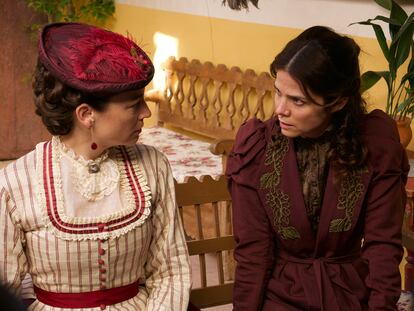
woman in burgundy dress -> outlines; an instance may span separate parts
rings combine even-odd
[[[275,117],[265,122],[255,119],[249,121],[240,128],[228,164],[229,187],[233,198],[234,233],[237,244],[235,255],[237,263],[234,294],[234,310],[356,310],[395,310],[400,291],[399,264],[402,258],[401,227],[406,198],[404,188],[409,168],[406,154],[400,143],[395,122],[378,109],[368,113],[360,93],[359,47],[352,39],[340,35],[325,27],[317,26],[306,30],[291,42],[276,56],[270,68],[275,78]]]

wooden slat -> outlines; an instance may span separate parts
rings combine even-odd
[[[233,282],[228,284],[221,285],[215,286],[211,286],[207,288],[202,288],[196,289],[198,288],[192,290],[190,296],[190,300],[193,304],[199,308],[206,308],[214,306],[232,303]]]
[[[214,217],[214,221],[215,237],[219,237],[221,236],[220,229],[219,215],[218,210],[218,202],[212,202],[213,212]]]
[[[188,241],[187,244],[190,256],[192,255],[196,255],[204,253],[214,253],[223,250],[230,250],[235,248],[235,242],[233,236],[225,236],[227,237],[213,238],[209,239],[199,240]]]
[[[207,284],[207,279],[206,266],[206,262],[205,255],[206,254],[203,253],[199,254],[200,275],[201,286],[206,288]]]
[[[194,177],[190,177],[183,183],[176,183],[175,187],[177,202],[179,206],[188,206],[196,204],[202,204],[220,201],[226,201],[231,200],[230,194],[227,189],[227,181],[225,177],[221,176],[219,180],[215,180],[209,176],[202,176],[200,180]]]
[[[203,227],[202,223],[201,216],[200,204],[195,204],[194,206],[195,212],[197,231],[197,236],[198,240],[196,240],[200,242],[204,241]],[[199,256],[200,274],[200,279],[202,287],[206,287],[207,285],[206,264],[205,252],[198,252]],[[187,248],[188,246],[188,241],[187,243]]]

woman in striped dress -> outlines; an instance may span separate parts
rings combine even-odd
[[[25,299],[33,298],[29,310],[186,310],[190,292],[190,270],[183,231],[175,201],[173,180],[168,162],[165,156],[152,147],[136,144],[144,119],[151,114],[144,100],[144,88],[152,80],[154,69],[149,57],[133,41],[118,34],[84,24],[68,23],[47,24],[39,36],[39,59],[33,81],[36,109],[52,136],[51,141],[38,144],[34,150],[0,171],[0,228],[2,235],[0,246],[0,282],[13,289]]]

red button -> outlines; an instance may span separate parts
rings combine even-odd
[[[100,255],[104,255],[105,254],[105,250],[101,248],[100,247],[98,251]]]
[[[100,307],[101,310],[105,310],[106,309],[106,305],[105,304],[101,304]]]
[[[100,269],[100,273],[105,274],[106,273],[106,269],[102,268]]]
[[[103,259],[99,259],[98,261],[99,265],[104,265],[105,263]]]
[[[100,279],[100,281],[105,282],[106,280],[105,276],[101,276]]]

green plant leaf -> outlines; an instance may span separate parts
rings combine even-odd
[[[396,61],[396,68],[398,69],[407,59],[409,55],[412,43],[413,42],[414,26],[413,20],[412,19],[410,24],[401,35],[399,38],[397,46],[396,57],[395,55]],[[414,13],[411,15],[414,16]]]
[[[414,97],[410,96],[402,102],[398,104],[397,110],[398,114],[406,114],[408,111],[408,114],[413,107],[412,106],[413,98]]]
[[[392,4],[391,10],[390,13],[390,18],[393,19],[398,20],[403,25],[408,16],[404,9],[393,0],[391,0]],[[394,39],[399,30],[399,27],[394,24],[389,24],[389,28],[391,39]]]
[[[414,96],[410,96],[409,100],[411,100],[411,104],[409,106],[408,105],[406,110],[407,114],[411,114],[411,116],[414,112]]]
[[[374,19],[369,19],[369,20],[361,22],[354,23],[352,24],[370,25],[373,27],[377,40],[383,53],[383,54],[388,61],[390,61],[390,50],[388,46],[386,38],[382,29],[379,25],[376,24],[371,22],[371,20],[376,20]]]
[[[392,5],[392,1],[390,0],[374,0],[376,3],[385,8],[388,10],[391,10]]]
[[[25,0],[28,6],[32,8],[37,12],[44,14],[48,17],[48,22],[61,21],[80,21],[89,22],[94,20],[100,22],[102,22],[109,17],[112,16],[115,11],[115,7],[114,0],[81,0],[83,1],[75,0]]]
[[[412,25],[414,25],[414,12],[410,14],[410,15],[404,22],[401,26],[401,27],[398,32],[395,36],[393,40],[394,41],[400,40],[398,39],[405,34]]]
[[[400,21],[396,19],[394,19],[387,17],[379,15],[378,14],[375,18],[371,18],[365,21],[355,22],[350,24],[350,25],[359,24],[368,25],[372,25],[372,21],[380,21],[384,22],[388,24],[392,24],[398,26],[399,26],[403,25],[404,21]]]
[[[408,71],[401,79],[401,84],[406,83],[404,82],[409,81],[413,79],[414,77],[414,73],[411,69],[411,71]],[[410,82],[410,87],[412,88],[412,86]]]
[[[113,0],[91,0],[80,8],[80,10],[84,16],[90,16],[96,20],[101,21],[105,20],[107,18],[112,15],[115,11],[115,7],[114,2]]]
[[[411,45],[411,58],[407,68],[407,72],[406,75],[402,78],[404,81],[405,83],[405,80],[408,80],[410,87],[411,90],[414,90],[414,42],[412,42]]]
[[[363,93],[367,90],[371,88],[373,86],[380,80],[381,76],[376,73],[377,72],[372,71],[368,71],[361,75],[361,93]]]
[[[361,75],[361,93],[363,93],[367,90],[371,88],[373,86],[382,78],[386,81],[388,89],[390,88],[389,79],[390,75],[388,71],[367,71]]]

